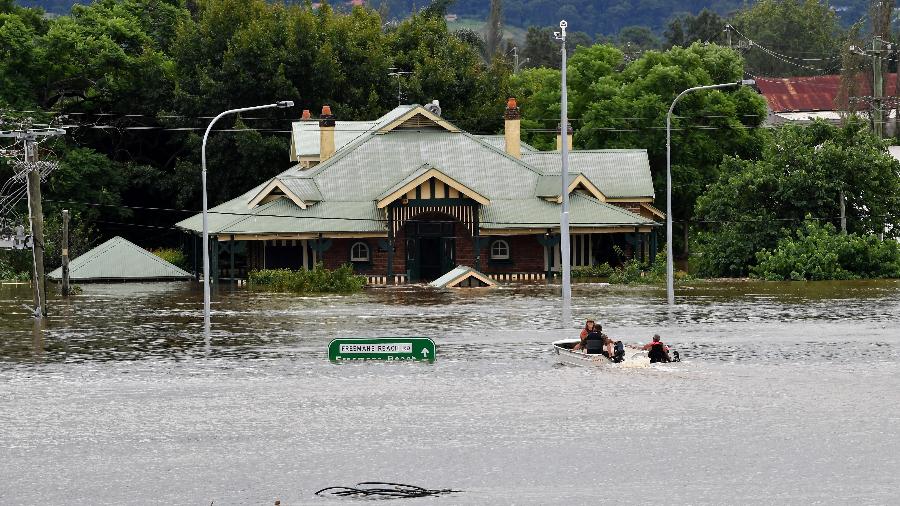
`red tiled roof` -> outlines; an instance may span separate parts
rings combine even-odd
[[[756,78],[756,85],[766,100],[770,109],[775,113],[786,112],[811,111],[830,111],[836,109],[835,99],[840,88],[841,75],[824,75],[822,76],[782,78]],[[858,77],[859,90],[858,95],[865,96],[872,94],[872,80],[863,74]],[[892,95],[896,88],[897,74],[885,74],[885,95]]]

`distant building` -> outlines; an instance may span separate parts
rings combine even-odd
[[[298,164],[236,198],[210,209],[210,233],[222,259],[212,272],[230,272],[231,248],[240,243],[238,273],[257,268],[311,268],[319,261],[331,268],[350,262],[357,272],[379,279],[416,282],[434,280],[461,264],[494,276],[531,279],[558,270],[561,190],[560,153],[537,151],[520,140],[520,116],[515,99],[509,99],[503,136],[477,136],[466,132],[441,117],[438,104],[403,105],[372,121],[338,121],[326,105],[317,120],[304,110],[301,120],[293,124],[290,158]],[[658,250],[657,223],[663,216],[653,205],[654,193],[647,152],[642,149],[572,151],[569,169],[571,264],[577,266],[622,262],[621,253],[650,261]],[[176,224],[196,236],[201,230],[201,216],[197,215]],[[571,128],[564,140],[572,146]]]
[[[838,102],[841,83],[841,75],[824,75],[820,76],[780,78],[756,77],[756,85],[766,101],[768,111],[766,123],[770,125],[777,125],[787,123],[808,124],[817,119],[824,120],[834,124],[839,124],[847,113],[843,111]],[[861,76],[857,81],[855,97],[850,97],[847,109],[868,116],[869,104],[863,99],[872,95],[872,81]],[[896,74],[885,74],[885,96],[896,96]],[[885,130],[888,135],[893,135],[893,124],[887,124]],[[896,117],[892,111],[888,118]]]

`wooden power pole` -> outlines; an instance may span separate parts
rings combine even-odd
[[[64,297],[69,295],[69,237],[68,233],[69,215],[69,210],[62,210],[62,234],[61,257],[62,282],[61,289],[61,293]]]
[[[33,256],[33,284],[34,314],[35,318],[41,318],[47,314],[46,294],[46,280],[44,270],[44,250],[43,215],[40,184],[44,167],[49,174],[52,165],[37,161],[37,139],[41,137],[64,135],[66,130],[55,128],[43,128],[41,129],[7,130],[0,131],[0,137],[17,139],[24,142],[24,162],[23,167],[27,188],[28,205],[31,234],[31,244]]]
[[[40,182],[41,178],[40,171],[35,169],[33,162],[36,162],[36,143],[32,140],[26,138],[25,153],[25,160],[29,167],[27,175],[27,187],[29,214],[31,228],[33,259],[33,285],[35,312],[35,317],[39,318],[46,315],[46,281],[44,270],[44,250],[43,217]]]

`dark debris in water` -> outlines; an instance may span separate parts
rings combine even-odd
[[[328,487],[315,492],[315,495],[324,496],[346,497],[380,499],[413,498],[437,496],[460,492],[459,490],[447,489],[429,489],[412,485],[387,482],[361,482],[354,487],[340,486]]]

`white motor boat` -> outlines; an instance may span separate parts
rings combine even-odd
[[[638,367],[649,367],[650,363],[650,359],[647,352],[639,348],[624,346],[621,356],[621,361],[615,362],[603,354],[589,354],[582,350],[573,350],[574,346],[580,342],[580,339],[575,338],[573,339],[563,339],[552,342],[553,348],[559,362],[580,366],[594,367],[598,366],[631,368]]]

